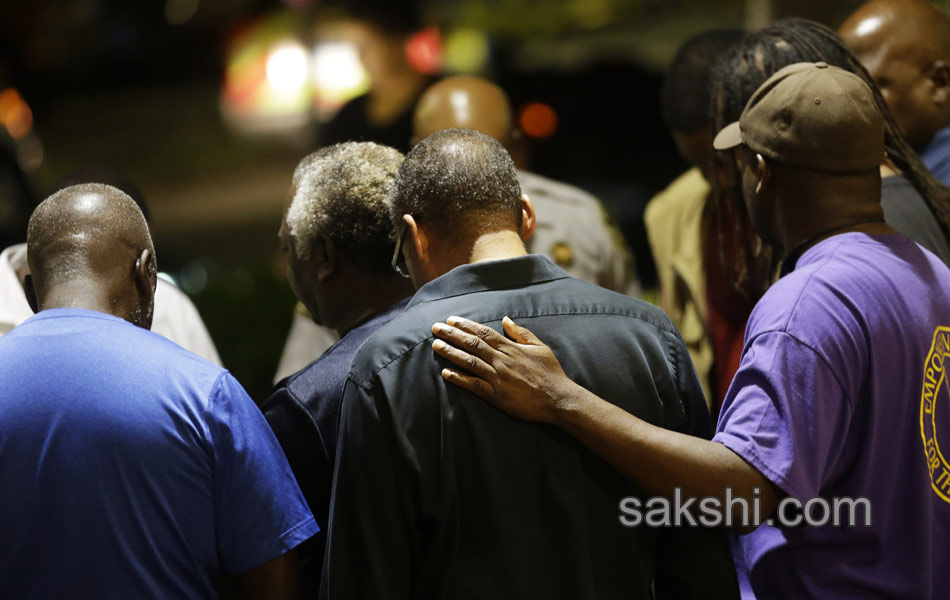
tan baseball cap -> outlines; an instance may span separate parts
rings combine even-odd
[[[783,164],[835,172],[851,172],[872,169],[884,161],[884,125],[872,92],[866,83],[857,75],[822,62],[792,64],[778,71],[757,89],[745,107],[738,121],[726,126],[716,136],[712,145],[718,150],[729,149],[744,143],[752,150]]]

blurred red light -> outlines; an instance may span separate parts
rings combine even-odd
[[[406,41],[406,58],[410,65],[419,72],[427,74],[437,74],[441,69],[443,57],[443,44],[441,35],[437,28],[429,27],[416,33]]]
[[[519,122],[520,127],[525,134],[535,138],[547,138],[554,134],[558,126],[558,121],[557,114],[551,106],[540,102],[532,102],[523,106],[520,111]]]

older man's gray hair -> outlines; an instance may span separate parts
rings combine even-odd
[[[396,176],[404,158],[400,152],[392,148],[369,142],[346,142],[324,148],[305,157],[296,168],[293,179],[293,195],[286,217],[287,223],[297,257],[304,260],[308,259],[315,240],[320,233],[327,235],[348,259],[360,267],[371,271],[388,272],[394,245],[390,215],[390,200]]]

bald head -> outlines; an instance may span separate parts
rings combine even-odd
[[[950,123],[950,19],[928,0],[871,0],[857,9],[839,28],[839,34],[878,85],[894,116],[911,145],[918,150],[926,146],[936,132]]]
[[[443,79],[429,87],[418,100],[414,115],[414,123],[413,144],[440,130],[458,128],[475,130],[495,139],[509,150],[513,126],[512,113],[508,98],[500,87],[482,78],[471,76],[454,76]]]
[[[40,310],[67,306],[85,308],[115,315],[146,328],[150,327],[156,268],[153,245],[145,219],[134,201],[118,189],[102,184],[81,184],[64,188],[41,203],[31,217],[27,232],[28,258],[36,303]]]

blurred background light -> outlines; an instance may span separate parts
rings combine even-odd
[[[191,20],[197,11],[199,3],[199,0],[166,0],[165,7],[165,18],[168,23],[172,25],[183,25]]]
[[[319,112],[335,111],[348,100],[367,91],[370,84],[370,78],[360,61],[357,47],[352,42],[344,40],[335,40],[318,43],[313,50],[313,76],[314,98]]]
[[[32,127],[33,123],[33,118],[31,110],[18,91],[13,88],[8,88],[0,92],[0,122],[14,140],[19,140],[25,137]]]
[[[490,54],[490,46],[488,38],[482,31],[469,28],[461,28],[453,31],[446,38],[444,48],[444,66],[447,71],[457,73],[482,73],[487,70]]]
[[[415,33],[406,41],[406,57],[409,64],[417,71],[427,74],[437,74],[442,68],[442,40],[440,32],[435,27],[429,27]]]
[[[285,11],[244,25],[232,35],[226,46],[226,63],[221,98],[221,110],[227,122],[241,132],[256,134],[260,133],[297,134],[303,131],[312,117],[311,54],[302,41],[296,29],[298,22],[291,13]]]
[[[303,45],[295,41],[286,40],[276,44],[269,52],[266,62],[266,72],[267,82],[276,90],[283,92],[297,92],[307,84],[309,74],[308,61],[308,53]]]
[[[519,112],[519,124],[524,133],[535,138],[547,138],[553,135],[557,129],[558,125],[558,121],[557,114],[551,106],[540,102],[531,102],[522,106]]]

